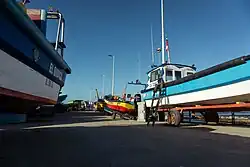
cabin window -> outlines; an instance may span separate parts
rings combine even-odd
[[[159,79],[160,77],[160,70],[158,70],[151,72],[150,82],[151,81],[152,82]]]
[[[166,73],[166,80],[169,81],[173,80],[173,75],[172,70],[170,71],[171,70],[167,70]]]
[[[187,72],[187,76],[190,75],[194,74],[191,72]]]
[[[175,71],[175,78],[176,80],[181,79],[181,71]]]

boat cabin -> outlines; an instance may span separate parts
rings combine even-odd
[[[170,64],[166,63],[154,68],[147,73],[148,77],[147,88],[145,89],[149,89],[155,87],[158,83],[159,79],[161,79],[165,82],[169,82],[180,79],[189,75],[191,75],[195,73],[196,71],[195,65],[191,66],[179,64]]]

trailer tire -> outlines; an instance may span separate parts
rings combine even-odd
[[[175,110],[171,110],[170,112],[169,110],[168,117],[167,121],[169,125],[178,126],[180,125],[181,121],[181,115],[179,111]]]

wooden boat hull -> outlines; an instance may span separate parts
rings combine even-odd
[[[245,56],[233,60],[196,73],[196,74],[185,77],[179,80],[174,81],[164,84],[164,88],[166,93],[163,98],[160,102],[160,105],[174,105],[172,106],[181,105],[194,105],[201,104],[199,105],[210,104],[220,104],[240,102],[250,102],[250,75],[249,71],[250,67],[250,56]],[[151,106],[153,93],[152,89],[142,91],[143,97],[147,107]],[[157,101],[155,99],[154,106],[155,106]]]
[[[104,98],[106,105],[106,107],[110,108],[109,109],[117,111],[123,113],[131,113],[135,111],[134,105],[124,102],[112,102],[105,99]]]

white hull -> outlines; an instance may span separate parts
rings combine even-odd
[[[189,93],[179,95],[175,95],[167,97],[165,97],[160,101],[160,105],[183,105],[212,104],[234,103],[237,102],[249,102],[250,100],[250,80],[246,80],[241,82],[215,88],[200,91]],[[149,107],[151,106],[152,100],[146,100],[146,106]],[[154,106],[156,106],[157,100],[154,100]]]
[[[23,98],[23,99],[39,101],[45,103],[56,103],[60,89],[59,85],[55,83],[53,83],[53,87],[48,87],[50,86],[45,85],[46,79],[46,77],[45,77],[31,68],[0,50],[0,94],[3,94],[11,96],[15,96],[19,98]],[[11,91],[13,93],[10,93],[10,89]]]

